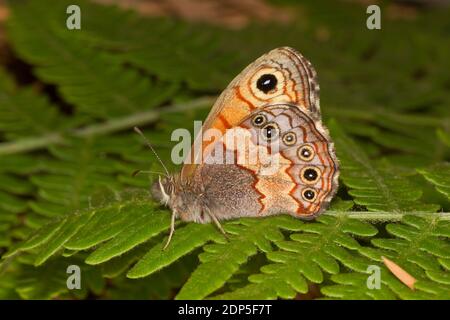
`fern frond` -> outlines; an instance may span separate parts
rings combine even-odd
[[[27,157],[23,156],[6,156],[0,158],[0,248],[9,246],[12,242],[12,238],[25,238],[14,231],[16,227],[20,225],[21,220],[20,216],[29,211],[29,207],[26,200],[33,195],[36,190],[29,180],[23,176],[36,171],[40,168],[40,159],[31,156]]]
[[[119,10],[85,1],[78,1],[86,13],[83,17],[83,32],[73,35],[79,42],[106,51],[112,51],[116,53],[114,58],[120,63],[130,64],[134,67],[146,72],[172,84],[187,83],[191,89],[206,91],[219,90],[225,86],[233,74],[239,71],[245,61],[236,57],[239,50],[226,50],[231,43],[236,33],[211,26],[207,28],[200,24],[191,24],[176,20],[171,20],[156,18],[144,18],[130,12]],[[59,10],[53,6],[51,10],[56,17],[58,13],[63,18],[64,8],[72,2],[65,0],[60,2]],[[36,4],[43,8],[47,8],[52,1],[46,0]],[[121,26],[117,25],[114,21],[121,21]],[[210,62],[206,65],[204,61]]]
[[[38,189],[38,199],[30,202],[30,206],[35,213],[45,218],[59,216],[88,207],[93,200],[93,193],[100,189],[119,189],[119,184],[113,174],[124,173],[123,168],[118,165],[119,161],[112,156],[142,148],[135,137],[110,137],[103,138],[72,139],[70,144],[63,146],[53,146],[48,149],[55,158],[44,162],[42,172],[32,176],[30,180]]]
[[[3,172],[13,174],[24,175],[33,173],[39,171],[41,168],[42,162],[42,158],[31,155],[10,155],[8,156],[4,156],[0,157],[0,172]]]
[[[448,241],[450,234],[450,225],[449,221],[440,220],[438,214],[433,218],[426,219],[414,216],[405,216],[402,220],[403,224],[388,224],[385,229],[395,238],[374,238],[370,241],[376,248],[365,246],[358,247],[358,252],[369,259],[365,262],[366,268],[350,268],[360,274],[351,273],[332,276],[331,280],[339,284],[334,286],[326,286],[321,290],[327,296],[347,299],[360,298],[381,298],[394,295],[403,299],[423,299],[430,298],[449,299],[450,283],[448,279],[448,266],[445,262],[450,257],[450,248]],[[415,285],[416,291],[412,290],[402,283],[381,264],[382,256],[386,256],[399,265],[418,280]],[[381,276],[382,290],[379,294],[376,289],[369,289],[366,282],[370,274],[366,269],[370,265],[378,265],[382,271]]]
[[[450,163],[441,163],[433,166],[429,168],[416,170],[421,174],[430,182],[435,186],[437,190],[443,194],[450,200]]]
[[[372,237],[377,233],[377,229],[367,223],[347,218],[345,213],[337,217],[324,216],[319,218],[317,223],[306,223],[301,225],[298,232],[293,233],[290,237],[292,241],[281,240],[275,242],[279,249],[268,253],[267,258],[271,262],[261,268],[261,273],[249,276],[250,284],[242,288],[214,297],[220,299],[273,299],[278,297],[285,298],[294,298],[297,293],[308,293],[308,281],[315,283],[322,283],[325,277],[323,273],[332,274],[337,274],[340,269],[338,261],[348,267],[355,267],[361,264],[357,255],[353,252],[361,246],[352,236],[365,237]]]
[[[139,278],[147,276],[169,265],[190,252],[210,241],[220,239],[218,236],[217,231],[212,225],[205,225],[190,224],[182,228],[178,228],[177,232],[174,236],[169,248],[162,250],[167,240],[163,241],[151,248],[133,268],[128,272],[127,276],[130,278]]]
[[[20,223],[19,214],[27,211],[28,207],[27,203],[23,199],[33,192],[33,186],[26,180],[20,179],[16,176],[0,173],[0,248],[10,246],[12,235],[11,233],[12,227]]]
[[[178,85],[152,81],[139,75],[138,71],[123,67],[110,54],[99,52],[78,42],[75,33],[60,26],[58,22],[66,20],[64,3],[55,3],[51,1],[46,4],[41,1],[34,1],[23,3],[14,3],[9,26],[9,30],[16,51],[27,61],[37,66],[36,73],[43,80],[49,83],[58,83],[58,89],[67,102],[75,104],[78,112],[98,118],[107,119],[155,107],[174,95]],[[31,34],[28,30],[35,30]]]
[[[150,276],[143,279],[131,279],[124,277],[115,278],[114,281],[115,286],[106,290],[105,294],[106,298],[115,299],[169,299],[173,298],[173,291],[179,289],[186,280],[193,269],[197,262],[196,252],[195,251],[187,256],[180,259],[169,266]]]
[[[72,299],[74,295],[81,299],[86,298],[89,292],[100,294],[106,284],[99,271],[89,266],[82,265],[80,260],[76,258],[67,259],[60,257],[50,261],[46,264],[37,268],[27,263],[26,259],[22,259],[20,264],[16,263],[14,270],[9,272],[10,276],[13,277],[16,284],[15,292],[23,299],[50,299],[64,295]],[[70,291],[67,286],[67,280],[69,275],[66,271],[70,265],[75,265],[80,267],[80,289]]]
[[[205,253],[202,253],[199,257],[202,263],[192,274],[189,280],[183,287],[177,296],[177,299],[200,299],[207,296],[224,285],[227,280],[239,269],[239,266],[246,262],[249,258],[257,253],[258,249],[266,253],[273,251],[271,242],[281,241],[284,237],[281,230],[287,230],[292,231],[299,230],[302,224],[300,221],[288,216],[280,216],[267,219],[241,219],[234,224],[229,223],[225,225],[225,230],[232,234],[228,242],[208,245],[204,246]]]
[[[359,145],[341,129],[337,122],[334,121],[330,123],[330,128],[336,147],[337,153],[341,163],[341,177],[345,184],[350,188],[349,194],[353,196],[355,203],[366,206],[370,211],[392,211],[396,212],[417,211],[436,211],[440,206],[430,204],[426,204],[421,201],[422,191],[416,188],[405,178],[398,175],[392,170],[386,170],[378,165],[374,164],[369,157]]]
[[[11,92],[5,87],[0,87],[0,128],[4,133],[6,139],[12,140],[23,137],[38,135],[51,135],[69,126],[71,121],[58,112],[57,108],[49,103],[44,95],[39,95],[31,88],[22,89]]]

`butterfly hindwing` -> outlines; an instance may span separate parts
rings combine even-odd
[[[241,161],[240,165],[254,172],[256,181],[254,187],[262,196],[261,201],[262,205],[261,215],[279,213],[284,211],[300,217],[310,217],[318,214],[325,209],[337,190],[338,184],[338,162],[334,151],[334,147],[327,131],[320,121],[313,120],[307,111],[303,111],[295,105],[289,104],[273,104],[254,112],[240,123],[239,127],[249,131],[252,144],[257,146],[265,152],[261,157],[261,152],[257,161],[249,162]],[[246,152],[246,150],[237,150],[238,154]],[[270,139],[267,138],[270,130]]]

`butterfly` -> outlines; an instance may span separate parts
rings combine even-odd
[[[151,188],[153,197],[172,210],[171,228],[166,248],[172,238],[176,218],[199,223],[214,222],[223,231],[219,221],[241,217],[262,217],[285,213],[304,220],[314,219],[327,208],[338,188],[339,165],[331,138],[321,119],[317,75],[310,62],[294,49],[286,46],[268,52],[246,67],[228,86],[218,98],[202,127],[202,132],[212,129],[222,134],[220,138],[207,140],[201,133],[196,138],[201,148],[192,148],[185,161],[180,173],[160,177]],[[232,163],[216,161],[217,152],[233,159]],[[232,143],[236,137],[246,138],[247,144],[243,147]],[[256,155],[256,161],[246,161],[250,155]]]

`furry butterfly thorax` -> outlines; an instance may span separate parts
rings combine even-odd
[[[310,62],[294,49],[287,47],[281,47],[268,52],[244,69],[228,86],[217,100],[202,127],[202,133],[212,128],[222,134],[220,139],[209,140],[200,135],[196,136],[196,142],[200,141],[200,148],[191,148],[180,173],[158,179],[152,186],[153,197],[172,210],[172,235],[175,218],[202,223],[213,221],[220,227],[219,221],[241,217],[261,217],[284,213],[303,219],[312,219],[325,210],[338,189],[339,166],[331,138],[321,119],[319,99],[319,87],[316,73]],[[230,134],[248,139],[245,147],[230,142]],[[218,152],[237,161],[228,163],[214,161]],[[248,161],[248,155],[258,152],[258,161]]]

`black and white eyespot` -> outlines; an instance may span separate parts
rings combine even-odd
[[[278,81],[276,76],[272,74],[267,73],[262,75],[258,78],[258,79],[256,83],[256,87],[261,91],[266,94],[272,91],[276,88]]]
[[[288,132],[284,134],[282,140],[284,143],[285,144],[289,146],[295,144],[297,140],[297,137],[295,133],[293,132]]]
[[[277,124],[272,122],[270,122],[263,126],[261,130],[261,135],[264,140],[269,141],[273,140],[277,138],[279,134],[279,128]]]
[[[267,119],[265,115],[261,113],[260,113],[256,115],[255,115],[252,120],[252,124],[257,127],[260,127],[264,125],[267,121]]]
[[[307,162],[311,161],[314,157],[315,155],[314,148],[311,146],[307,144],[299,147],[297,151],[297,154],[300,159]]]
[[[306,184],[314,184],[320,179],[321,175],[321,171],[317,168],[313,166],[307,166],[301,170],[300,177],[303,183],[304,182]]]
[[[317,193],[314,189],[310,188],[306,188],[302,190],[302,197],[305,201],[310,202],[314,202],[317,197]]]

